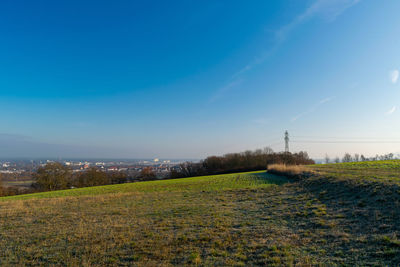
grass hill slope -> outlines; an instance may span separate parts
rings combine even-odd
[[[197,264],[201,263],[232,264],[244,262],[246,255],[241,249],[243,245],[240,239],[251,240],[250,232],[243,232],[242,228],[253,220],[247,213],[252,212],[245,207],[255,200],[253,194],[269,191],[288,180],[262,172],[254,172],[159,181],[145,182],[57,191],[1,198],[0,207],[0,226],[1,230],[0,257],[1,265],[84,265],[88,266],[121,265],[146,265]]]
[[[242,173],[76,189],[0,198],[0,238],[0,265],[84,265],[88,266],[121,265],[151,266],[190,265],[230,265],[234,266],[275,265],[395,265],[400,262],[399,219],[399,192],[396,177],[399,173],[398,169],[390,167],[380,176],[367,177],[369,168],[373,170],[377,166],[317,165],[309,167],[319,175],[288,183],[285,178],[262,172]]]

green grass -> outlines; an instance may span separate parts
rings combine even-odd
[[[400,184],[400,160],[387,160],[385,161],[378,161],[356,162],[345,163],[335,164],[324,164],[311,166],[312,169],[325,175],[341,179],[341,178],[368,181],[387,182],[392,183],[396,183]]]
[[[247,260],[249,251],[243,247],[247,243],[240,241],[242,234],[250,235],[243,240],[252,241],[251,233],[246,230],[250,227],[253,219],[245,215],[252,212],[250,207],[256,199],[254,193],[273,190],[288,180],[268,173],[264,171],[234,174],[208,176],[180,179],[94,187],[0,198],[0,225],[2,242],[0,244],[0,265],[73,265],[93,266],[116,265],[197,265],[201,264],[214,265],[243,265]],[[263,258],[262,262],[268,261]]]
[[[237,173],[231,174],[204,176],[189,178],[176,179],[152,181],[102,186],[72,189],[38,193],[5,197],[0,198],[0,200],[42,198],[48,198],[74,196],[98,195],[114,193],[139,192],[177,191],[181,192],[184,191],[212,191],[229,190],[251,188],[267,187],[273,184],[281,184],[287,182],[287,179],[282,177],[266,173],[265,171],[259,171],[257,172],[251,172],[236,174]]]
[[[395,162],[319,165],[309,166],[320,175],[303,180],[287,182],[287,179],[262,172],[243,173],[137,183],[76,189],[0,198],[0,265],[39,266],[233,266],[397,266],[400,262],[400,208],[399,171]]]
[[[372,161],[358,162],[354,162],[335,164],[331,164],[313,165],[314,167],[319,168],[325,169],[325,168],[329,169],[344,170],[360,170],[364,171],[368,170],[369,171],[373,170],[384,171],[393,171],[397,170],[400,171],[400,160],[386,160],[384,161]]]

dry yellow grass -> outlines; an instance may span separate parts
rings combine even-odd
[[[294,178],[295,177],[302,176],[300,175],[311,173],[312,171],[309,167],[302,165],[294,165],[276,164],[272,164],[267,166],[267,169],[269,173],[271,173]]]
[[[259,244],[253,248],[248,243],[254,240],[255,233],[264,239],[276,242],[282,234],[263,236],[264,228],[270,229],[269,224],[257,226],[264,220],[256,220],[246,214],[259,206],[264,207],[264,203],[253,207],[255,199],[276,187],[286,180],[263,172],[221,175],[213,177],[202,177],[104,187],[83,188],[78,190],[48,192],[24,197],[3,198],[0,202],[0,236],[3,242],[0,243],[0,266],[135,266],[165,266],[204,265],[208,266],[263,265],[270,263],[270,257],[258,256],[268,249],[269,243]],[[301,262],[285,256],[279,259],[284,263]],[[101,192],[96,195],[91,191]],[[256,223],[255,229],[250,226]]]
[[[284,178],[262,172],[181,179],[50,192],[31,195],[2,198],[0,202],[0,266],[399,266],[400,259],[400,191],[397,183],[389,184],[386,179],[372,180],[361,178],[365,171],[374,167],[365,166],[359,170],[343,164],[332,166],[269,166],[269,170],[301,176],[319,168],[334,168],[337,172],[323,170],[329,174],[322,176],[321,174],[287,183],[277,183]],[[385,177],[398,177],[398,168],[386,168]],[[353,176],[340,170],[350,168]],[[356,172],[361,176],[356,180]]]

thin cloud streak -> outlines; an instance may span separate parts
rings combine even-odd
[[[289,23],[286,25],[281,27],[275,34],[275,43],[272,48],[265,52],[234,75],[233,77],[235,77],[246,72],[250,70],[255,66],[262,63],[276,51],[280,46],[287,38],[290,33],[303,23],[310,19],[317,16],[322,18],[330,22],[334,21],[334,20],[349,8],[355,5],[362,0],[316,0],[312,5],[308,7],[305,11],[296,17]]]
[[[264,62],[276,52],[292,31],[300,25],[308,20],[318,16],[330,22],[334,21],[336,18],[349,8],[360,2],[362,0],[316,0],[313,4],[308,7],[305,11],[293,19],[290,23],[283,26],[275,32],[275,41],[272,47],[262,53],[230,77],[230,80],[233,81],[221,89],[218,90],[214,96],[210,99],[209,104],[221,97],[219,91],[230,91],[223,88],[233,88],[232,84],[237,84],[242,82],[244,80],[237,81],[237,79],[258,65]]]
[[[386,115],[391,115],[396,111],[397,107],[395,106],[393,106],[390,110],[386,112]]]
[[[280,29],[277,34],[279,40],[284,40],[289,33],[295,28],[299,25],[308,20],[312,18],[317,16],[323,18],[329,22],[333,21],[345,11],[349,8],[355,5],[362,0],[316,0],[313,4],[308,7],[303,13],[298,16],[290,23]]]
[[[390,73],[390,79],[393,84],[396,84],[398,80],[400,72],[399,74],[399,70],[395,69],[397,70],[392,70]]]
[[[314,112],[321,106],[333,100],[336,97],[329,97],[321,100],[316,104],[309,109],[295,116],[291,119],[291,122],[294,122],[303,117]]]
[[[334,98],[332,97],[327,97],[329,98],[322,99],[319,103],[319,104],[323,104],[328,102],[332,100]]]
[[[230,91],[235,87],[242,83],[243,80],[241,79],[237,80],[235,80],[228,84],[218,89],[214,94],[209,100],[209,101],[207,102],[212,103],[224,96],[226,93]]]

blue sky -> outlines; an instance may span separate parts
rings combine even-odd
[[[200,1],[1,1],[0,8],[0,108],[2,122],[0,128],[0,156],[55,157],[197,158],[270,146],[277,151],[283,150],[283,132],[288,129],[293,141],[290,145],[292,151],[307,150],[312,157],[320,157],[327,153],[332,157],[348,152],[372,155],[377,153],[400,152],[400,143],[363,143],[359,140],[400,140],[400,77],[400,20],[398,14],[400,2],[396,0],[378,1],[366,0]],[[355,143],[306,143],[301,140],[355,140]]]

